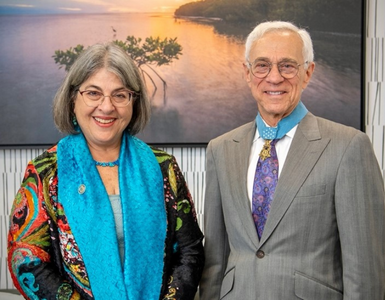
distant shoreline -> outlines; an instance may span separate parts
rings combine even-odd
[[[223,21],[223,19],[222,18],[212,17],[193,16],[179,16],[174,14],[174,18],[177,19],[183,19],[195,21],[205,23],[210,23]]]

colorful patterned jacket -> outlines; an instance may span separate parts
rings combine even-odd
[[[14,284],[26,299],[94,299],[86,267],[82,259],[81,251],[71,231],[71,224],[67,223],[66,212],[57,196],[58,186],[56,145],[33,160],[28,164],[22,184],[15,198],[10,217],[10,226],[8,238],[8,265]],[[163,276],[160,299],[170,300],[175,299],[193,299],[200,279],[204,261],[203,247],[202,242],[203,236],[197,223],[195,211],[191,197],[182,174],[174,157],[160,150],[152,149],[160,166],[164,181],[164,192],[167,215],[167,231],[165,245]],[[99,259],[108,260],[105,256]]]

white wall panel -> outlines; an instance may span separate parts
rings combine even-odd
[[[385,0],[368,0],[366,3],[366,35],[365,39],[366,43],[365,74],[365,118],[366,132],[371,140],[379,163],[382,170],[383,176],[385,172],[385,153],[384,149],[385,141],[385,87],[384,83],[385,73]]]

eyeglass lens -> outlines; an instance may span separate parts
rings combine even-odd
[[[251,71],[253,75],[259,78],[263,78],[267,76],[270,72],[273,67],[274,64],[276,64],[278,68],[278,70],[281,76],[288,79],[293,78],[298,72],[299,64],[292,62],[286,62],[274,63],[263,61],[255,61],[251,66]]]
[[[115,92],[109,96],[102,93],[98,91],[87,90],[85,91],[79,91],[83,98],[86,104],[91,107],[96,107],[100,105],[104,100],[107,97],[109,97],[112,104],[119,107],[123,106],[127,106],[128,104],[132,99],[132,92],[127,90],[123,90],[121,91]]]

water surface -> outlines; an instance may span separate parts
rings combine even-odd
[[[167,101],[163,102],[162,83],[148,70],[156,82],[157,92],[152,104],[153,115],[150,124],[140,137],[150,143],[206,143],[212,138],[254,119],[257,112],[255,101],[252,97],[243,77],[243,39],[224,32],[219,33],[213,25],[174,18],[170,15],[138,14],[96,14],[92,15],[58,15],[0,16],[0,99],[2,116],[0,120],[0,145],[49,145],[61,138],[52,121],[52,100],[56,91],[65,75],[64,69],[59,69],[52,57],[56,49],[65,50],[78,44],[88,46],[94,43],[115,40],[124,40],[129,34],[144,39],[150,36],[176,38],[183,48],[180,59],[167,66],[155,67],[156,72],[167,82]],[[333,35],[325,33],[317,33],[313,36],[316,53],[316,70],[311,83],[303,95],[303,101],[310,111],[317,115],[352,126],[359,128],[361,123],[361,114],[360,37],[339,35],[337,44],[330,41]],[[154,86],[147,80],[151,91]],[[349,68],[349,60],[354,68]]]

